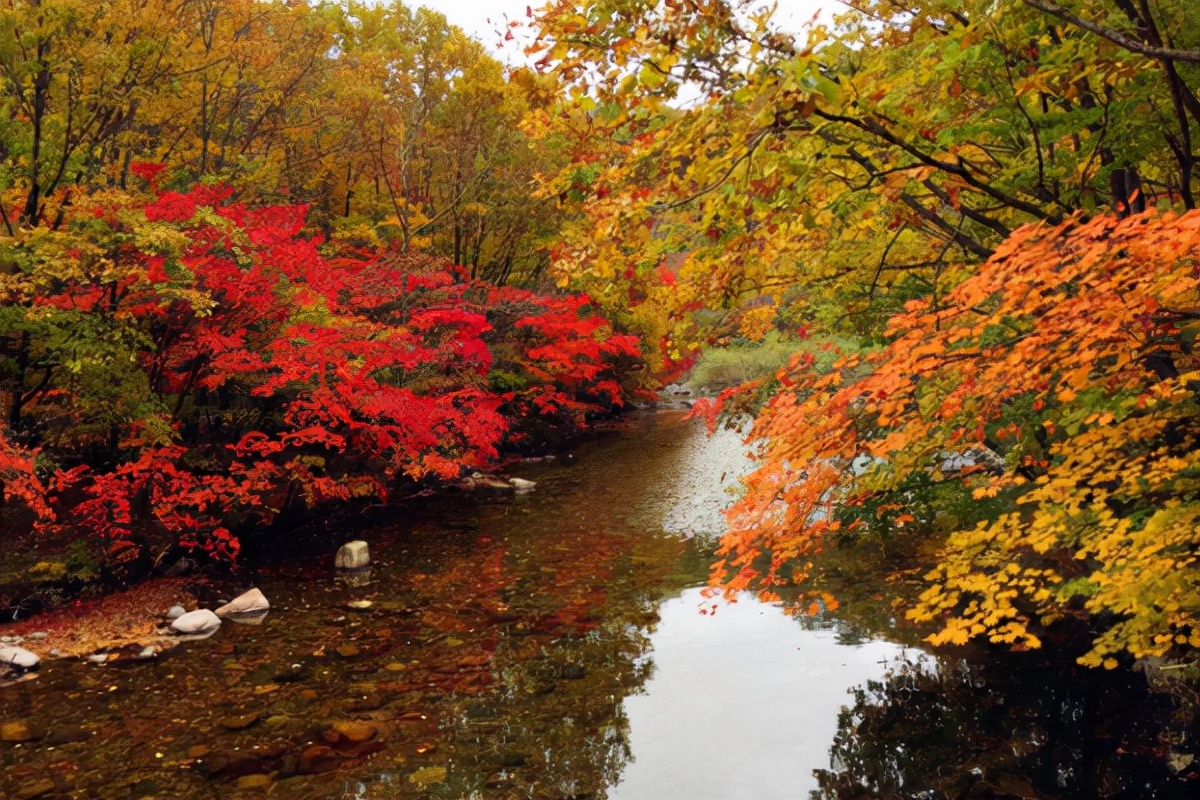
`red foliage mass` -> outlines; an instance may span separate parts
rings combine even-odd
[[[538,413],[571,424],[625,401],[620,380],[640,359],[637,337],[617,335],[586,296],[549,296],[467,280],[461,272],[423,257],[339,248],[303,233],[306,209],[295,205],[253,209],[231,201],[228,187],[198,187],[186,193],[163,192],[142,208],[147,221],[184,233],[190,243],[179,254],[146,251],[125,236],[114,257],[125,277],[79,281],[24,299],[30,305],[132,324],[142,337],[133,358],[147,374],[152,411],[113,427],[102,453],[79,446],[88,422],[82,409],[97,402],[70,386],[47,386],[24,411],[26,421],[50,420],[77,433],[49,445],[29,430],[0,434],[0,486],[5,501],[24,505],[47,527],[116,541],[146,533],[172,537],[184,546],[229,559],[239,552],[234,526],[268,522],[290,504],[385,496],[398,482],[453,478],[496,459],[506,437],[516,436],[525,416]],[[40,444],[60,466],[47,483],[33,467]]]

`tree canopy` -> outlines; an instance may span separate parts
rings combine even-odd
[[[917,530],[938,551],[926,561],[928,587],[909,614],[936,627],[934,643],[962,643],[977,635],[1020,647],[1038,647],[1038,631],[1067,613],[1105,620],[1084,663],[1116,666],[1119,654],[1158,655],[1197,647],[1197,361],[1196,133],[1200,132],[1200,14],[1192,4],[1161,0],[1054,3],[1047,0],[850,0],[834,20],[797,34],[780,30],[769,8],[720,0],[546,4],[539,15],[541,59],[574,93],[558,117],[542,114],[544,129],[583,143],[544,188],[578,204],[563,233],[558,275],[629,319],[668,320],[641,329],[666,338],[665,356],[683,361],[697,347],[783,336],[798,354],[771,379],[724,394],[716,407],[757,412],[753,435],[761,462],[734,508],[716,579],[730,591],[802,583],[811,557],[823,547]]]

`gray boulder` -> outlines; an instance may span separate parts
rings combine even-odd
[[[216,609],[214,613],[219,617],[225,617],[230,615],[259,614],[267,612],[270,607],[268,600],[259,589],[253,588],[234,599],[230,602]]]
[[[170,627],[178,633],[191,635],[206,634],[214,632],[221,626],[221,620],[215,613],[206,609],[199,609],[185,614],[173,620]]]
[[[2,646],[0,649],[0,662],[17,667],[21,669],[31,669],[37,666],[40,662],[40,657],[34,653],[24,648],[17,646]]]
[[[337,552],[335,559],[335,567],[339,569],[357,569],[368,566],[370,562],[369,551],[367,542],[360,540],[355,540],[342,545]]]

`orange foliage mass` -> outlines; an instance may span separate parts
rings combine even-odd
[[[798,356],[777,376],[784,386],[760,415],[752,436],[763,443],[759,468],[748,478],[748,494],[730,512],[731,527],[715,577],[730,590],[786,584],[803,574],[797,567],[843,524],[838,510],[894,489],[920,471],[938,480],[966,481],[979,499],[1006,490],[1021,497],[1021,511],[952,537],[916,617],[946,623],[936,642],[962,642],[978,634],[1018,645],[1037,646],[1034,624],[1051,622],[1072,597],[1086,597],[1090,611],[1115,611],[1125,627],[1098,640],[1096,656],[1126,650],[1142,655],[1200,639],[1196,579],[1166,580],[1178,567],[1193,564],[1200,549],[1196,444],[1200,441],[1199,360],[1193,346],[1200,324],[1200,212],[1073,220],[1060,226],[1030,225],[1015,232],[977,272],[942,299],[910,302],[887,326],[892,343],[875,353],[842,357],[829,371],[818,370],[812,356]],[[1003,456],[1004,470],[943,470],[947,457],[987,447]],[[1151,553],[1161,574],[1127,575]],[[1172,538],[1147,535],[1159,525],[1184,534]],[[1170,525],[1156,513],[1171,510]]]

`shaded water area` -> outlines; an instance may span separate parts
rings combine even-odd
[[[1176,696],[1149,692],[1142,674],[1086,672],[1052,653],[941,659],[898,643],[915,636],[896,627],[872,633],[848,617],[795,618],[750,598],[725,606],[701,595],[723,506],[745,462],[736,435],[712,438],[674,411],[637,416],[626,430],[581,445],[569,461],[528,464],[519,473],[539,486],[524,496],[449,496],[396,512],[394,520],[362,533],[372,543],[373,567],[363,574],[335,576],[329,545],[308,553],[298,546],[210,590],[212,602],[258,585],[273,606],[261,626],[227,624],[212,639],[184,644],[148,663],[102,665],[49,660],[35,680],[0,689],[2,716],[47,732],[36,741],[3,745],[3,796],[67,796],[81,798],[506,798],[662,800],[840,797],[1196,797],[1195,736]]]

